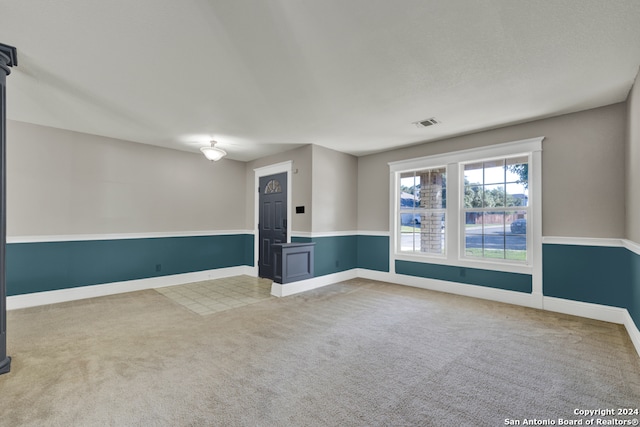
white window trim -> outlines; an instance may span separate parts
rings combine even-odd
[[[401,232],[399,232],[401,226],[400,221],[396,221],[394,226],[395,228],[395,237],[396,241],[395,250],[397,255],[404,256],[424,258],[437,258],[442,260],[447,258],[447,254],[445,249],[445,254],[427,253],[420,255],[415,255],[407,252],[403,252],[400,250],[401,244]],[[404,170],[401,172],[413,172],[434,169],[445,169],[445,174],[448,174],[448,169],[447,165],[442,164],[435,166],[424,167],[414,170]],[[394,214],[396,215],[403,209],[396,210],[395,207],[400,206],[400,193],[396,189],[396,194],[394,209]],[[434,212],[439,211],[443,211],[448,219],[449,212],[448,214],[448,208],[444,209],[429,209],[431,208],[422,210],[426,211],[430,211]],[[445,220],[445,243],[447,238],[449,225],[449,220]],[[396,175],[396,187],[399,188],[400,180],[400,171],[394,175]]]
[[[526,234],[526,245],[527,259],[525,262],[513,260],[502,259],[498,260],[487,258],[477,258],[466,256],[464,252],[465,242],[466,237],[463,231],[463,225],[465,222],[465,217],[466,209],[459,206],[458,211],[459,214],[457,223],[459,227],[458,255],[461,260],[493,264],[523,266],[532,267],[533,248],[531,227],[527,227]],[[501,160],[521,156],[526,156],[528,160],[528,164],[531,165],[533,161],[533,152],[520,154],[500,156],[499,157],[485,158],[458,163],[458,202],[462,203],[462,198],[460,182],[464,181],[464,166],[468,164],[475,163],[486,162],[494,160]],[[531,213],[533,210],[532,203],[528,203],[528,206],[520,207],[477,208],[471,209],[474,211],[527,211],[527,222],[532,217]],[[531,197],[528,198],[531,202]]]
[[[389,227],[391,235],[390,244],[390,265],[392,272],[395,272],[395,261],[399,260],[501,271],[533,275],[533,294],[542,294],[542,267],[541,186],[541,154],[543,137],[527,139],[483,147],[388,163],[390,170],[390,223]],[[495,158],[515,157],[520,155],[529,155],[530,165],[529,199],[530,203],[527,233],[527,245],[528,259],[527,263],[467,258],[461,252],[464,246],[460,224],[462,213],[460,206],[460,194],[461,164]],[[438,167],[447,166],[447,201],[446,248],[444,256],[401,254],[398,247],[398,229],[399,173],[404,172]]]

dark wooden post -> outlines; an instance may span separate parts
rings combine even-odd
[[[6,78],[10,73],[10,67],[17,66],[17,55],[16,48],[11,46],[5,45],[0,43],[0,374],[8,373],[10,370],[11,358],[7,356],[6,345],[6,270],[5,266],[6,244],[6,89]]]

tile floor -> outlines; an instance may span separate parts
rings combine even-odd
[[[270,293],[271,289],[271,280],[264,279],[247,276],[236,276],[232,277],[159,288],[155,290],[192,311],[203,316],[262,301],[273,298]]]

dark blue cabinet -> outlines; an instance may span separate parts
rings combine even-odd
[[[279,243],[271,245],[273,249],[274,281],[277,283],[284,284],[314,277],[314,249],[315,243]]]

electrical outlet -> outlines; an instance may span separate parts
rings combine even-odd
[[[160,272],[161,270],[161,264],[156,264],[155,269],[156,272]]]
[[[464,268],[460,268],[460,277],[466,277],[466,269]]]

